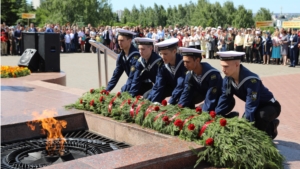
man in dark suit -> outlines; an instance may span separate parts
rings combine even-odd
[[[300,39],[297,34],[297,30],[295,29],[293,29],[293,33],[290,38],[290,43],[291,41],[290,48],[290,61],[291,63],[289,67],[295,67],[297,65],[298,61],[299,50],[298,45],[300,43]]]

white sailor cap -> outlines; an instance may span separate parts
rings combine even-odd
[[[231,31],[232,29],[233,28],[228,28],[228,31]]]
[[[149,38],[142,38],[138,37],[134,39],[137,44],[140,45],[153,45],[154,44],[154,40]]]
[[[117,32],[119,32],[119,35],[123,36],[127,36],[128,37],[133,38],[133,37],[136,33],[133,32],[125,29],[121,29]]]
[[[180,41],[176,38],[173,38],[166,40],[162,42],[160,42],[154,45],[158,47],[158,50],[162,50],[169,49],[175,47],[179,46],[178,45],[178,41]]]
[[[216,28],[220,29],[223,27],[219,26]]]
[[[260,31],[256,31],[256,34],[260,34]]]
[[[201,52],[202,54],[203,50],[201,50],[193,48],[180,47],[179,50],[180,51],[182,56],[192,56],[201,57]]]
[[[251,29],[252,28],[247,28],[247,31],[250,31]]]
[[[241,58],[241,56],[245,55],[245,52],[229,51],[225,51],[227,52],[217,52],[217,53],[219,56],[221,61],[237,60],[240,60]]]

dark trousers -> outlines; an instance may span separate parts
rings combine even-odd
[[[247,62],[250,63],[248,62],[252,63],[253,61],[252,48],[251,46],[246,46],[246,62]]]
[[[293,66],[297,65],[298,61],[298,49],[296,48],[291,48],[290,51],[290,58],[291,66]]]
[[[214,57],[214,50],[210,50],[209,53],[209,59],[215,58]]]
[[[255,118],[255,127],[260,130],[263,131],[264,131],[270,136],[272,136],[274,133],[274,126],[273,122],[280,114],[281,110],[281,106],[279,102],[277,101],[273,102],[275,103],[269,102],[262,104],[260,104],[254,114]],[[235,105],[235,101],[234,98],[233,98],[226,111],[227,112],[231,112]],[[232,118],[234,114],[233,113],[229,113],[223,116],[227,118]]]
[[[257,63],[261,63],[261,52],[260,54],[261,49],[257,48],[259,49],[253,49],[253,53],[255,53],[255,62]]]
[[[196,49],[197,49],[201,50],[201,46],[199,45],[195,45]]]
[[[164,92],[164,94],[163,99],[166,99],[164,98],[168,97],[172,96],[173,88],[170,86],[166,86]],[[143,98],[147,99],[149,97],[150,93],[152,90],[151,88],[149,91],[148,89],[148,91],[144,93]],[[162,100],[158,101],[161,102]]]
[[[270,102],[260,105],[257,109],[255,113],[255,128],[256,126],[259,130],[266,131],[268,135],[272,135],[274,131],[274,126],[272,122],[274,120],[280,115],[281,110],[281,106],[278,101],[273,102],[275,103]]]
[[[150,82],[148,83],[142,83],[139,90],[138,91],[137,95],[139,95],[143,96],[146,92],[151,91],[151,90],[153,86],[154,85]]]
[[[243,52],[243,46],[236,46],[236,51],[241,52]],[[241,59],[242,62],[244,62],[244,56],[242,56]]]

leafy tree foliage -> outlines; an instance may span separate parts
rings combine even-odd
[[[111,4],[106,0],[63,0],[65,1],[57,0],[45,0],[37,10],[36,13],[37,21],[40,25],[44,25],[46,23],[59,23],[63,24],[68,23],[74,23],[80,21],[81,17],[85,24],[90,23],[95,26],[96,25],[101,24],[105,25],[112,24],[116,19],[113,14]]]

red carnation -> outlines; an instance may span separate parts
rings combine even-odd
[[[127,102],[130,106],[131,103],[131,100],[129,98]]]
[[[138,100],[143,96],[139,95],[135,97],[138,99]]]
[[[181,128],[183,125],[183,121],[179,119],[177,119],[174,123],[174,125]]]
[[[165,116],[161,119],[165,122],[169,122],[169,117],[167,116]]]
[[[210,111],[210,115],[213,119],[214,117],[215,119],[216,115],[215,111]]]
[[[214,142],[213,138],[209,138],[205,141],[206,145],[211,146],[215,143]]]
[[[121,92],[118,92],[117,95],[118,98],[121,94]]]
[[[94,93],[94,89],[90,89],[90,92],[91,94]]]
[[[159,111],[160,110],[159,106],[155,106],[154,109],[155,111]]]
[[[178,104],[179,109],[180,108],[182,108],[184,107],[180,104]]]
[[[110,91],[105,91],[105,94],[108,95],[110,94]]]
[[[80,104],[84,103],[83,102],[82,98],[81,100],[80,98]]]
[[[221,119],[220,120],[220,125],[224,127],[225,125],[226,127],[227,121],[225,118],[223,118]]]
[[[164,106],[168,105],[167,104],[167,101],[165,100],[164,100],[160,103]]]
[[[202,113],[202,108],[201,107],[197,107],[196,110],[197,113]]]
[[[189,124],[188,127],[189,130],[193,131],[195,129],[195,125],[193,124]]]
[[[103,89],[100,93],[103,94],[107,93],[105,92],[107,91]]]
[[[90,102],[90,106],[94,106],[94,100],[91,100]]]
[[[102,95],[99,99],[100,103],[101,102],[105,99],[104,98]]]

